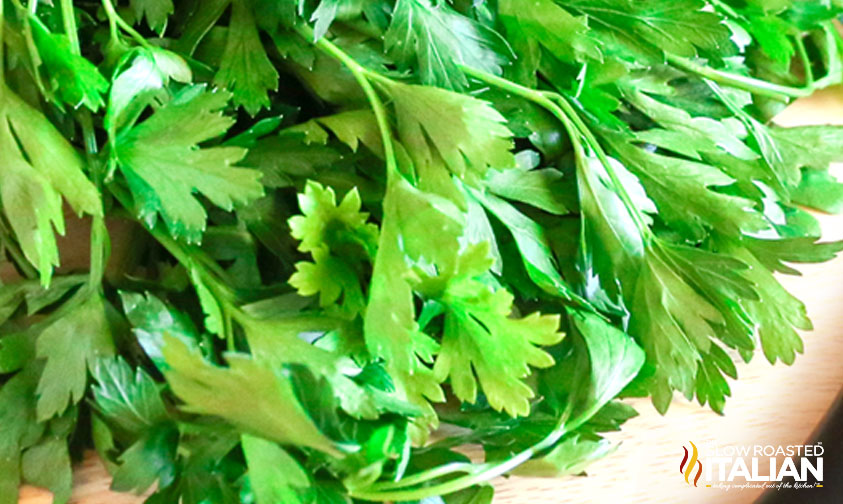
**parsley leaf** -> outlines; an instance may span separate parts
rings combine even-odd
[[[219,69],[214,78],[214,82],[232,92],[234,103],[243,107],[249,114],[254,115],[263,108],[269,105],[268,91],[278,89],[278,74],[267,55],[260,40],[252,3],[248,0],[231,0],[231,18],[228,30],[227,41]]]
[[[334,444],[321,433],[307,416],[294,394],[289,378],[245,355],[231,354],[226,357],[230,366],[226,368],[215,366],[205,361],[198,350],[177,337],[165,335],[164,357],[169,367],[165,372],[168,382],[177,396],[186,402],[184,409],[191,412],[219,416],[247,432],[251,432],[282,443],[293,443],[303,445],[334,455],[339,453]],[[242,390],[251,390],[256,393],[250,397],[242,395]],[[218,386],[223,383],[228,384],[224,390]]]
[[[108,419],[130,432],[139,432],[148,427],[167,420],[169,416],[160,394],[159,388],[153,380],[141,367],[134,371],[122,358],[113,359],[100,359],[94,368],[92,374],[98,385],[94,388],[94,396],[98,410]]]
[[[306,488],[310,486],[307,475],[295,459],[288,454],[284,449],[272,442],[254,436],[244,435],[242,439],[243,449],[249,471],[248,475],[250,483],[256,495],[258,503],[287,502],[292,504],[304,502],[294,488]]]
[[[448,89],[462,90],[468,86],[468,80],[459,65],[467,65],[495,74],[501,74],[501,66],[508,61],[500,54],[505,53],[506,43],[499,35],[482,24],[460,15],[445,2],[438,2],[434,5],[430,0],[397,0],[389,27],[384,36],[384,48],[406,68],[413,64],[418,70],[423,84],[435,85]]]
[[[264,192],[258,181],[259,173],[253,170],[231,166],[244,158],[245,150],[237,147],[219,147],[199,148],[197,144],[223,134],[234,123],[219,110],[227,104],[230,95],[223,92],[209,92],[200,87],[186,89],[152,114],[149,118],[122,135],[115,148],[115,156],[138,206],[138,213],[147,225],[153,227],[159,213],[173,235],[183,237],[190,241],[199,242],[206,225],[207,213],[202,204],[193,195],[194,191],[201,193],[213,203],[226,209],[232,209],[235,202],[244,204],[261,196]],[[171,124],[181,124],[177,131],[171,131]]]
[[[398,136],[423,177],[428,167],[444,165],[454,174],[476,184],[489,168],[506,169],[516,165],[512,151],[512,134],[506,126],[504,117],[488,103],[470,96],[431,87],[393,83],[386,88],[395,108]]]
[[[99,293],[90,293],[83,287],[65,307],[66,311],[44,328],[37,340],[37,357],[47,360],[38,385],[38,400],[37,411],[39,421],[43,421],[65,411],[69,404],[75,404],[83,398],[86,388],[88,371],[93,372],[99,358],[114,354],[114,346],[108,321],[106,315],[106,302]]]
[[[54,266],[60,264],[54,231],[64,234],[64,218],[61,206],[63,197],[77,212],[92,215],[102,215],[102,206],[97,190],[84,174],[84,163],[74,149],[43,115],[33,109],[6,87],[0,85],[0,148],[4,153],[0,168],[4,181],[0,190],[4,212],[16,234],[24,254],[40,270],[42,283],[49,284]]]
[[[29,17],[33,40],[38,50],[38,54],[45,68],[49,78],[51,91],[57,95],[59,105],[67,104],[74,108],[84,105],[95,113],[104,104],[102,96],[108,89],[108,83],[93,64],[83,57],[72,52],[66,36],[49,32],[46,26],[37,17]]]
[[[434,373],[440,381],[450,377],[450,383],[457,397],[470,403],[477,401],[477,384],[474,377],[475,373],[489,403],[495,410],[504,410],[512,416],[527,415],[530,408],[529,401],[535,393],[521,380],[530,373],[530,367],[549,367],[554,360],[537,346],[556,344],[562,336],[557,332],[559,321],[557,316],[533,314],[520,319],[510,318],[513,296],[504,290],[491,289],[477,278],[492,266],[486,245],[477,245],[460,255],[455,270],[444,279],[438,277],[428,280],[423,279],[420,291],[440,301],[445,307],[444,327],[442,345],[434,365]],[[438,284],[444,282],[446,286],[424,287],[427,282]],[[501,352],[491,353],[484,350],[491,347],[498,348]]]
[[[676,392],[723,415],[740,367],[757,353],[789,365],[804,348],[800,332],[812,328],[805,306],[782,287],[775,274],[798,274],[796,264],[829,261],[843,249],[843,242],[822,242],[821,222],[802,206],[830,211],[843,209],[843,187],[829,167],[843,158],[843,127],[780,127],[774,117],[793,100],[843,82],[843,52],[834,22],[843,7],[828,1],[590,0],[475,1],[419,0],[144,0],[81,2],[0,2],[0,504],[15,503],[21,483],[45,486],[62,503],[72,488],[71,462],[91,439],[119,491],[149,493],[148,502],[293,504],[371,502],[490,504],[496,475],[576,475],[616,446],[603,437],[637,414],[621,397],[645,395],[665,414]],[[470,444],[484,450],[482,464],[461,454]],[[459,427],[428,441],[441,422]],[[120,297],[122,312],[108,304]]]
[[[138,20],[145,17],[148,24],[151,29],[159,34],[163,34],[166,27],[169,15],[173,14],[175,10],[172,0],[131,0],[130,5],[134,12],[135,16]]]
[[[695,56],[698,50],[718,52],[724,40],[728,38],[728,29],[714,13],[704,11],[705,2],[698,0],[681,0],[670,2],[655,0],[562,0],[560,4],[586,15],[593,26],[608,31],[615,37],[633,46],[648,43],[662,50],[685,56]]]

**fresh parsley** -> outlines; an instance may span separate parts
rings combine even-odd
[[[781,286],[773,273],[798,274],[793,264],[828,261],[843,249],[843,242],[821,243],[819,222],[804,209],[843,211],[843,185],[828,172],[830,163],[843,160],[843,128],[832,126],[781,128],[770,119],[791,101],[843,80],[843,41],[834,24],[843,11],[840,0],[531,0],[256,0],[0,1],[0,504],[15,504],[21,483],[43,486],[65,503],[72,490],[71,460],[90,438],[120,492],[152,492],[148,502],[294,504],[381,502],[489,504],[495,492],[488,482],[499,475],[559,477],[578,473],[617,448],[602,436],[637,414],[622,398],[645,395],[664,414],[677,392],[723,414],[739,365],[760,351],[771,362],[792,363],[804,347],[798,331],[811,329],[804,305]],[[484,459],[471,461],[460,452],[465,445],[482,446]],[[460,428],[430,437],[443,423]]]

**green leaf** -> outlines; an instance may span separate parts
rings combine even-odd
[[[140,438],[121,454],[118,460],[119,464],[112,473],[113,478],[111,488],[116,491],[142,493],[157,483],[161,487],[166,487],[176,478],[176,450],[178,446],[179,432],[174,426],[165,424],[154,426],[144,431]]]
[[[214,83],[231,91],[235,105],[242,106],[252,116],[270,104],[268,91],[278,89],[278,74],[268,57],[259,36],[252,4],[249,0],[231,0],[231,17],[228,29],[227,41],[219,69],[214,78]]]
[[[771,127],[770,132],[777,144],[782,157],[783,163],[790,170],[795,170],[801,168],[810,168],[816,170],[827,170],[831,163],[843,160],[843,141],[841,137],[843,133],[843,127],[837,126],[804,126],[791,128]],[[811,156],[805,156],[806,150],[810,150]]]
[[[361,201],[356,188],[347,193],[341,203],[337,204],[333,189],[324,187],[316,182],[308,181],[304,193],[299,195],[299,205],[304,215],[291,217],[289,221],[292,236],[300,240],[299,250],[311,253],[314,262],[296,262],[296,271],[288,281],[304,296],[320,294],[320,306],[327,307],[335,303],[343,295],[342,308],[345,313],[353,315],[362,311],[366,305],[359,276],[365,262],[369,261],[375,250],[377,242],[377,226],[366,222],[369,214],[360,211]]]
[[[647,354],[648,359],[655,367],[655,388],[652,393],[654,404],[659,411],[666,411],[674,388],[691,397],[693,393],[701,351],[707,351],[710,345],[710,338],[716,337],[712,325],[720,323],[723,319],[721,313],[690,286],[671,266],[670,258],[660,246],[648,248],[634,291],[631,295],[629,331],[640,343]]]
[[[454,492],[442,497],[444,504],[491,504],[494,496],[494,487],[490,485],[476,485],[457,492]]]
[[[622,390],[638,373],[645,361],[645,352],[624,332],[611,325],[604,319],[597,315],[580,310],[568,310],[574,328],[586,346],[590,363],[590,385],[578,393],[576,412],[566,421],[568,425],[580,425],[594,416]]]
[[[374,115],[370,110],[360,109],[362,110],[352,110],[318,118],[317,121],[332,131],[338,139],[347,145],[353,152],[357,152],[361,143],[379,156],[383,156],[383,148],[381,139]]]
[[[527,8],[516,0],[503,0],[498,3],[498,13],[510,39],[516,38],[515,46],[517,51],[519,43],[535,46],[541,45],[557,58],[572,62],[587,59],[602,60],[599,42],[590,36],[588,25],[584,17],[577,17],[564,9],[551,0],[536,0]]]
[[[130,366],[121,358],[112,359],[108,358],[99,360],[93,370],[92,374],[97,383],[93,390],[96,407],[110,421],[130,432],[137,433],[148,429],[161,422],[166,421],[169,417],[158,387],[151,377],[140,366],[133,372]]]
[[[471,195],[479,201],[485,208],[502,222],[511,233],[520,252],[525,267],[530,279],[547,293],[567,299],[573,299],[574,295],[570,287],[561,276],[555,264],[555,260],[542,227],[532,220],[504,201],[492,195],[469,188]]]
[[[84,174],[84,163],[75,150],[44,116],[29,106],[4,85],[0,84],[0,149],[4,154],[0,164],[0,175],[4,182],[0,188],[0,202],[26,258],[39,269],[43,285],[49,284],[53,267],[58,265],[59,259],[54,233],[64,234],[64,220],[62,208],[62,196],[79,214],[102,215],[102,204],[97,190]]]
[[[714,166],[649,152],[626,142],[621,141],[611,143],[619,156],[639,177],[648,194],[656,204],[660,218],[683,235],[689,241],[698,242],[703,240],[710,229],[732,236],[738,236],[743,232],[751,232],[766,228],[767,224],[761,215],[753,210],[754,203],[750,200],[713,191],[712,187],[732,185],[734,180]]]
[[[367,223],[368,213],[361,211],[361,200],[356,188],[348,192],[337,205],[335,191],[330,187],[325,187],[315,181],[308,181],[304,192],[298,195],[299,206],[303,215],[293,216],[288,220],[292,236],[300,241],[299,250],[303,252],[312,252],[322,249],[340,251],[345,247],[356,245],[360,247],[367,253],[374,250],[377,242],[377,227],[373,224]]]
[[[201,309],[205,316],[204,321],[205,330],[224,339],[226,333],[226,318],[223,311],[223,307],[220,301],[202,278],[197,267],[193,267],[190,272],[191,281],[198,297]]]
[[[209,92],[198,86],[187,88],[147,119],[121,136],[114,150],[120,167],[127,180],[138,207],[138,213],[148,226],[153,227],[159,212],[173,236],[186,238],[189,242],[199,242],[206,225],[207,214],[203,206],[192,194],[198,191],[216,205],[230,211],[236,203],[245,204],[258,198],[263,194],[258,171],[231,166],[244,157],[246,150],[236,147],[221,147],[199,148],[197,144],[225,133],[234,121],[222,114],[221,109],[227,104],[230,94],[223,92]]]
[[[639,45],[643,42],[651,44],[661,50],[683,56],[695,56],[698,49],[703,51],[718,52],[722,46],[729,44],[729,31],[714,12],[703,11],[706,4],[703,0],[679,0],[667,2],[660,0],[562,0],[558,3],[588,17],[590,26],[604,29],[633,46]]]
[[[756,260],[750,252],[744,249],[731,252],[737,257],[745,262],[750,267],[745,277],[754,284],[759,296],[759,300],[746,302],[746,310],[757,326],[757,332],[764,353],[770,363],[775,363],[778,358],[788,365],[794,362],[796,354],[803,352],[803,343],[796,329],[809,330],[813,327],[804,304],[787,292],[769,271],[765,270],[762,264]]]
[[[550,168],[534,170],[513,169],[502,171],[489,172],[485,184],[488,189],[495,194],[504,198],[524,203],[557,215],[563,215],[570,212],[561,194],[566,187],[567,182],[563,182],[564,175],[560,171]]]
[[[794,25],[774,15],[765,16],[752,16],[745,25],[758,45],[772,60],[784,65],[790,66],[791,60],[796,51],[790,37],[795,36],[801,36]]]
[[[168,306],[158,298],[149,293],[144,294],[120,291],[124,312],[129,322],[133,327],[133,332],[142,348],[159,370],[166,369],[166,362],[163,357],[164,337],[165,333],[183,338],[189,341],[198,338],[196,327],[186,315]]]
[[[136,49],[124,57],[124,68],[113,80],[109,96],[109,103],[104,120],[105,127],[114,142],[117,129],[134,124],[146,107],[167,97],[164,89],[171,80],[186,83],[192,81],[192,72],[186,61],[181,56],[161,48],[150,48],[146,49]]]
[[[38,400],[37,411],[39,421],[44,421],[65,411],[67,407],[80,401],[85,394],[88,371],[94,372],[98,358],[111,356],[115,351],[109,324],[106,317],[106,302],[100,293],[91,293],[83,289],[63,307],[63,313],[42,331],[37,340],[37,357],[47,360],[37,388]]]
[[[472,67],[494,74],[501,74],[501,66],[508,61],[505,55],[508,51],[505,41],[493,30],[467,17],[460,15],[445,3],[432,3],[428,0],[397,0],[389,27],[384,37],[384,46],[387,52],[405,68],[413,67],[417,69],[418,77],[423,84],[434,85],[448,89],[462,90],[468,86],[468,80],[459,65]]]
[[[387,188],[383,206],[384,215],[370,283],[369,299],[364,318],[364,332],[366,347],[373,356],[383,359],[401,398],[422,407],[434,427],[436,422],[434,412],[427,401],[444,401],[444,395],[432,372],[421,360],[430,362],[437,346],[434,340],[419,331],[415,318],[415,309],[412,289],[409,282],[410,269],[406,257],[419,261],[423,258],[428,262],[446,267],[455,263],[463,225],[459,212],[449,200],[417,190],[402,178],[397,177]]]
[[[768,270],[791,274],[800,275],[798,271],[784,264],[785,262],[806,263],[818,263],[832,260],[843,248],[843,241],[821,243],[817,243],[818,238],[809,236],[774,240],[751,238],[745,238],[745,245],[753,254]]]
[[[522,381],[531,373],[530,366],[542,368],[552,366],[554,362],[551,356],[538,347],[553,345],[563,337],[558,331],[559,316],[533,314],[520,318],[511,318],[513,296],[503,289],[492,289],[478,279],[491,268],[491,259],[488,255],[488,245],[474,245],[460,255],[454,272],[442,278],[423,279],[418,289],[440,301],[445,307],[444,329],[441,348],[434,365],[434,374],[441,382],[448,378],[454,392],[459,399],[471,403],[476,403],[478,382],[492,408],[505,411],[512,416],[527,416],[530,410],[530,400],[535,395],[532,389]],[[497,348],[499,352],[489,353],[488,348]]]
[[[277,444],[258,437],[242,435],[242,446],[249,472],[248,476],[251,486],[257,497],[257,504],[272,504],[280,502],[294,504],[304,502],[297,490],[309,487],[310,483],[307,474],[295,459]]]
[[[392,83],[387,88],[388,94],[392,97],[397,121],[398,136],[419,171],[443,165],[455,175],[475,184],[483,177],[489,168],[504,169],[516,166],[515,158],[511,151],[513,147],[512,134],[506,126],[504,117],[487,102],[470,96],[431,87]]]
[[[380,412],[399,411],[416,417],[421,411],[394,397],[379,393],[380,389],[360,384],[359,367],[347,358],[335,351],[308,342],[304,338],[316,333],[329,333],[336,331],[341,337],[346,337],[347,323],[344,319],[308,314],[287,315],[280,316],[275,311],[269,318],[249,318],[241,320],[249,345],[256,359],[274,366],[293,364],[305,365],[311,371],[325,378],[330,385],[334,396],[344,411],[353,417],[371,419],[377,418]]]
[[[35,356],[35,331],[22,331],[6,334],[0,338],[0,373],[6,374],[20,370]]]
[[[317,41],[324,36],[330,26],[336,18],[338,13],[342,6],[342,0],[321,0],[318,6],[314,11],[310,19],[314,23],[314,41]]]
[[[261,170],[263,175],[261,181],[265,186],[275,188],[294,186],[300,178],[315,178],[342,159],[342,155],[332,147],[321,145],[315,142],[309,142],[300,135],[293,132],[283,133],[260,139],[249,151],[241,164]]]
[[[795,203],[826,212],[835,214],[843,212],[843,183],[839,182],[837,178],[824,171],[803,169],[800,183],[791,193],[791,200]]]
[[[135,17],[139,20],[145,17],[149,27],[160,35],[163,34],[167,24],[169,15],[173,14],[175,10],[172,0],[130,0],[130,5],[134,12]]]
[[[697,376],[696,393],[699,403],[703,406],[707,401],[714,412],[723,414],[725,398],[731,395],[731,390],[723,374],[735,379],[737,378],[737,371],[731,357],[721,348],[717,344],[712,344],[709,353],[703,353]]]
[[[340,454],[333,442],[320,433],[297,400],[289,379],[271,368],[246,355],[232,353],[227,355],[228,368],[217,367],[204,360],[198,349],[173,336],[165,335],[165,345],[163,352],[168,368],[164,373],[174,393],[187,404],[183,407],[188,412],[219,416],[246,432],[261,436],[283,444],[292,444],[310,447],[335,456]],[[253,393],[244,395],[243,390],[249,390]]]
[[[51,91],[57,95],[59,104],[67,104],[74,108],[85,106],[95,113],[104,104],[102,96],[108,89],[109,84],[92,63],[80,55],[73,53],[66,35],[50,33],[46,26],[36,17],[30,16],[29,22],[34,42],[37,48],[39,56],[49,78]]]
[[[622,86],[623,97],[662,127],[658,129],[650,129],[635,133],[635,138],[687,156],[699,161],[704,153],[725,152],[740,159],[751,161],[760,158],[759,154],[747,146],[743,141],[747,134],[746,129],[741,122],[733,118],[718,120],[707,117],[694,117],[686,110],[663,103],[645,93],[634,85]]]
[[[21,463],[20,452],[38,441],[44,430],[44,424],[36,422],[36,388],[38,381],[38,369],[34,366],[29,366],[12,377],[0,387],[0,425],[4,425],[0,432],[0,504],[18,504],[18,493],[21,482]]]
[[[365,307],[366,302],[357,273],[342,259],[332,255],[324,249],[318,249],[313,252],[313,262],[303,261],[295,264],[296,272],[290,277],[289,282],[302,296],[308,296],[319,295],[319,304],[323,307],[328,307],[339,301],[342,295],[342,309],[347,313],[353,314],[360,313]]]
[[[65,504],[70,498],[73,485],[71,467],[71,462],[66,438],[49,436],[39,442],[22,453],[21,460],[21,473],[23,480],[32,485],[48,489],[53,495],[53,503],[58,504]]]

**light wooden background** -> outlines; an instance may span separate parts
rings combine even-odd
[[[609,437],[622,445],[615,453],[589,467],[589,476],[556,480],[517,478],[496,480],[496,504],[554,503],[624,503],[679,502],[691,504],[717,503],[722,504],[753,502],[761,490],[724,490],[689,487],[677,472],[684,445],[693,440],[697,445],[708,442],[724,445],[770,444],[774,445],[801,444],[807,440],[843,385],[843,367],[840,360],[843,355],[843,256],[829,263],[801,267],[804,276],[783,278],[784,285],[806,303],[816,329],[803,335],[805,351],[791,368],[780,363],[772,367],[759,353],[751,364],[739,366],[740,381],[732,383],[732,398],[727,402],[725,416],[719,416],[707,409],[680,399],[675,400],[666,416],[659,416],[647,400],[633,402],[641,415],[625,424],[623,431]],[[777,120],[788,127],[803,124],[843,124],[843,88],[822,92],[789,108]],[[108,492],[108,475],[92,455],[76,469],[73,504],[139,504],[143,499]],[[826,240],[843,239],[843,216],[820,215]],[[23,488],[21,504],[48,504],[51,500],[49,493],[33,488]],[[843,483],[843,475],[825,474],[826,485]],[[834,168],[839,177],[843,172],[843,165]]]

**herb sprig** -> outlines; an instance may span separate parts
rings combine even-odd
[[[803,346],[797,330],[811,329],[804,306],[780,286],[773,273],[799,274],[789,263],[826,262],[843,249],[843,243],[821,243],[819,223],[805,208],[834,212],[843,208],[843,187],[827,170],[843,157],[843,129],[831,126],[781,128],[770,119],[792,101],[843,80],[842,41],[834,23],[843,8],[839,1],[637,0],[282,0],[145,0],[86,2],[0,0],[0,426],[0,504],[14,504],[22,482],[47,487],[61,504],[71,493],[71,456],[92,443],[121,491],[152,492],[149,503],[492,502],[491,479],[503,475],[565,476],[614,450],[603,436],[637,414],[620,398],[645,395],[665,414],[676,391],[723,414],[738,357],[748,361],[759,348],[770,362],[792,363]],[[62,242],[66,229],[89,231],[87,243]],[[483,460],[471,460],[462,453],[469,444],[483,447]],[[88,260],[72,260],[70,250],[90,251]]]

